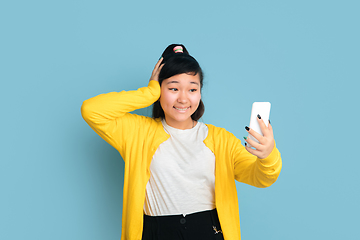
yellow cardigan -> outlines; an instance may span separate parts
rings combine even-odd
[[[113,92],[96,96],[83,102],[81,110],[84,119],[97,134],[118,150],[125,162],[123,197],[122,230],[121,240],[141,240],[143,227],[143,209],[145,197],[145,189],[150,176],[150,163],[155,152],[160,144],[170,137],[164,130],[160,120],[128,113],[134,110],[149,106],[160,98],[160,87],[157,81],[151,80],[147,86],[134,91]],[[282,164],[280,154],[276,147],[266,159],[260,159],[246,151],[239,140],[232,134],[224,129],[207,124],[208,130],[208,135],[204,142],[207,147],[214,153],[216,161],[215,166],[215,202],[221,226],[225,240],[240,240],[240,225],[237,193],[234,179],[241,182],[257,187],[267,187],[274,183],[280,173]]]

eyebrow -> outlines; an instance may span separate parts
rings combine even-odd
[[[180,83],[178,81],[174,80],[172,81],[167,83],[167,84],[176,83]],[[191,82],[189,83],[199,85],[199,83],[195,82]]]
[[[175,83],[179,83],[180,82],[173,80],[175,81],[168,82],[167,84]]]

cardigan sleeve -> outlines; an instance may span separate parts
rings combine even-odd
[[[145,124],[144,123],[148,117],[128,113],[137,109],[144,108],[149,106],[159,99],[160,95],[160,86],[158,82],[154,80],[151,80],[147,87],[139,88],[138,90],[132,91],[111,92],[106,94],[101,94],[99,95],[84,101],[81,107],[81,112],[84,119],[94,131],[98,134],[107,142],[120,152],[124,149],[124,139],[131,134],[135,134],[141,124]]]
[[[233,159],[234,169],[234,176],[237,181],[245,183],[256,187],[263,188],[267,187],[273,184],[277,179],[280,173],[282,166],[282,161],[280,153],[275,145],[272,151],[268,157],[261,159],[253,155],[246,150],[244,146],[242,146],[241,141],[234,136],[231,142],[231,158]]]

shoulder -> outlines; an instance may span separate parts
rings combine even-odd
[[[208,127],[209,135],[213,137],[224,137],[231,136],[235,137],[234,136],[231,132],[228,131],[224,128],[218,127],[211,124],[204,124]]]
[[[160,138],[167,135],[161,123],[161,119],[157,118],[151,118],[151,117],[134,114],[127,113],[125,117],[126,120],[122,120],[122,122],[118,124],[117,132],[122,135],[124,142],[144,141],[146,139],[151,141],[155,139]]]
[[[231,154],[239,149],[241,149],[241,142],[235,135],[228,131],[224,128],[220,127],[217,127],[211,124],[205,124],[208,128],[208,135],[204,142],[207,147],[214,152],[215,155],[222,158],[225,156],[228,156],[228,154]]]
[[[125,116],[126,119],[127,117],[129,121],[127,122],[131,125],[137,125],[138,128],[157,127],[162,127],[161,120],[160,118],[154,118],[146,116],[136,114],[132,113],[126,113]]]
[[[127,135],[136,133],[139,134],[148,133],[153,132],[161,127],[162,128],[161,120],[156,118],[157,119],[155,119],[151,117],[140,115],[133,113],[126,113],[120,118],[116,118],[116,122],[113,126],[114,130],[120,131],[124,133],[127,133]]]
[[[211,150],[215,150],[216,151],[220,149],[224,150],[227,149],[231,149],[235,146],[241,145],[241,141],[237,138],[230,132],[225,129],[226,128],[217,127],[211,124],[205,124],[208,128],[208,134],[204,142]]]

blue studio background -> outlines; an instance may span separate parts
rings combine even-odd
[[[20,0],[0,2],[0,77],[1,81],[0,202],[0,240],[100,240],[119,240],[121,231],[122,193],[124,164],[118,152],[94,133],[81,117],[80,108],[83,101],[100,93],[136,89],[146,85],[156,62],[167,44],[183,42],[200,63],[205,73],[205,85],[202,94],[206,109],[203,121],[227,129],[240,138],[246,135],[244,127],[248,122],[253,101],[268,101],[272,103],[271,119],[277,144],[283,158],[283,169],[278,181],[268,189],[260,189],[237,183],[239,200],[242,240],[266,239],[271,240],[360,239],[358,230],[360,209],[358,136],[360,63],[359,0],[305,0],[301,1],[267,0],[182,1],[56,0]],[[137,113],[149,114],[151,109],[143,109]]]

